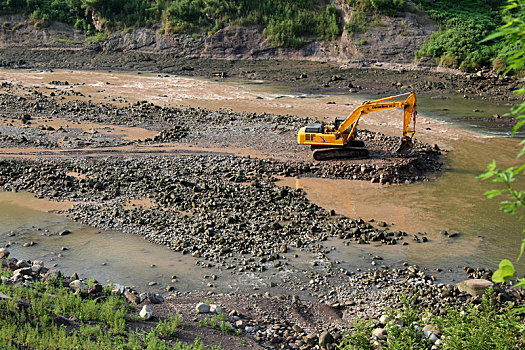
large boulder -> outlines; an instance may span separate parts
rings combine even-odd
[[[493,282],[483,279],[471,279],[458,283],[456,286],[460,292],[465,292],[469,294],[474,297],[480,296],[486,293],[488,289],[494,286]]]

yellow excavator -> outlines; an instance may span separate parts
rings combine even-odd
[[[347,117],[336,117],[334,124],[327,124],[323,122],[319,122],[311,123],[299,130],[297,138],[299,144],[304,145],[310,145],[313,151],[313,158],[318,161],[345,158],[364,158],[368,156],[368,150],[366,149],[363,141],[355,139],[357,125],[361,117],[367,114],[383,110],[400,108],[404,108],[403,127],[403,134],[401,140],[401,144],[395,152],[402,153],[406,153],[412,148],[413,144],[412,139],[415,133],[416,113],[416,95],[412,92],[402,94],[371,101],[367,101],[355,108],[353,112]],[[407,96],[405,100],[397,101],[396,99]]]

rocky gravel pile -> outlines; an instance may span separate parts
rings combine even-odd
[[[273,170],[265,167],[263,160],[230,156],[191,155],[176,157],[146,157],[138,159],[124,159],[117,157],[103,159],[31,160],[0,160],[0,186],[5,191],[28,191],[38,196],[55,200],[70,200],[84,202],[68,212],[73,219],[92,226],[111,230],[115,229],[143,235],[155,243],[166,245],[173,250],[224,265],[226,260],[237,259],[236,268],[243,270],[256,270],[265,268],[267,262],[279,260],[279,253],[285,253],[289,247],[314,249],[316,244],[330,237],[339,237],[360,243],[375,242],[385,244],[406,244],[407,233],[374,227],[369,223],[337,215],[309,202],[303,191],[277,186],[273,183]],[[155,205],[151,207],[126,208],[129,199],[150,199]]]
[[[138,102],[129,106],[119,107],[109,104],[76,101],[60,103],[33,90],[29,97],[6,94],[0,95],[0,115],[7,120],[13,120],[8,126],[0,128],[0,143],[5,147],[34,147],[71,149],[89,147],[95,148],[141,144],[184,142],[204,147],[248,147],[268,155],[285,156],[294,159],[286,161],[266,160],[259,161],[258,165],[268,171],[272,171],[274,176],[314,176],[372,181],[385,184],[411,182],[425,180],[432,174],[440,170],[443,165],[440,160],[439,148],[417,142],[411,154],[401,155],[394,153],[399,144],[399,139],[364,130],[359,131],[358,138],[364,141],[371,154],[370,159],[318,162],[303,160],[310,157],[308,148],[296,144],[295,134],[300,127],[306,125],[311,119],[293,116],[247,113],[236,113],[226,110],[216,112],[197,108],[183,109],[157,106],[147,102]],[[24,126],[31,125],[35,115],[44,118],[60,118],[73,122],[88,122],[103,125],[119,125],[129,127],[139,127],[160,132],[155,137],[131,142],[124,135],[101,133],[83,130],[72,125],[66,128],[55,129],[42,124],[37,128],[23,127],[16,122],[21,119]]]

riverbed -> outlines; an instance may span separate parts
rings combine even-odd
[[[430,242],[422,244],[414,243],[404,246],[343,245],[336,239],[323,244],[337,248],[328,255],[350,269],[367,266],[370,262],[362,256],[379,254],[390,264],[406,262],[433,268],[453,269],[453,273],[442,275],[444,282],[461,277],[461,266],[482,266],[495,269],[500,258],[516,258],[521,237],[521,226],[517,219],[501,213],[495,200],[485,200],[483,192],[494,187],[475,178],[493,158],[505,166],[513,164],[519,140],[500,136],[508,134],[508,130],[494,130],[484,124],[472,124],[471,114],[491,116],[504,113],[509,106],[499,102],[495,106],[485,103],[476,109],[477,101],[459,96],[449,96],[445,99],[434,99],[428,94],[420,99],[416,138],[446,150],[446,170],[429,181],[412,184],[387,186],[369,182],[312,178],[283,178],[280,184],[305,190],[310,201],[348,217],[385,221],[390,228],[411,233],[426,232]],[[45,212],[47,208],[30,200],[27,194],[8,193],[1,196],[4,215],[0,222],[3,242],[31,239],[39,244],[32,247],[18,247],[22,241],[12,245],[19,257],[40,257],[70,273],[81,270],[100,280],[128,281],[145,287],[152,280],[158,280],[158,286],[171,283],[172,275],[177,275],[178,288],[200,290],[210,284],[231,286],[235,278],[219,278],[217,282],[209,282],[210,271],[195,272],[195,259],[172,252],[166,248],[150,244],[139,237],[112,232],[103,232],[74,223],[62,216]],[[203,107],[211,109],[227,108],[241,112],[262,112],[324,118],[346,115],[366,97],[357,95],[323,95],[297,94],[263,81],[211,80],[164,75],[114,72],[1,70],[0,79],[26,88],[33,87],[45,94],[51,94],[50,86],[64,90],[64,101],[75,99],[124,104],[145,100],[158,104],[173,106]],[[398,111],[389,111],[362,119],[361,127],[397,136],[400,132],[401,119]],[[67,228],[75,234],[61,237],[41,235],[42,231],[57,232]],[[251,153],[248,148],[215,150],[244,156]],[[257,288],[255,281],[249,280],[237,289]],[[296,264],[304,265],[315,258],[306,254]],[[13,230],[27,232],[17,238],[7,236]],[[460,234],[454,238],[447,238],[441,231]],[[517,267],[522,274],[525,266],[520,263]],[[70,250],[61,251],[61,247],[68,245]],[[425,102],[432,105],[425,109]],[[58,85],[56,81],[69,83]],[[133,264],[129,263],[132,254]]]

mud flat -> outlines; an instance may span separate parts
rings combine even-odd
[[[422,68],[422,70],[395,69],[384,69],[380,66],[353,68],[340,63],[285,60],[234,60],[185,58],[156,53],[60,49],[30,49],[12,48],[0,50],[0,66],[6,68],[25,69],[29,68],[46,69],[90,69],[129,70],[223,79],[228,77],[256,81],[269,81],[283,84],[283,86],[292,87],[298,92],[317,93],[339,92],[383,95],[410,90],[420,93],[428,92],[459,93],[497,99],[514,99],[513,91],[521,86],[520,80],[510,77],[499,77],[486,72],[471,74],[461,74],[457,72],[439,72],[434,69]]]

